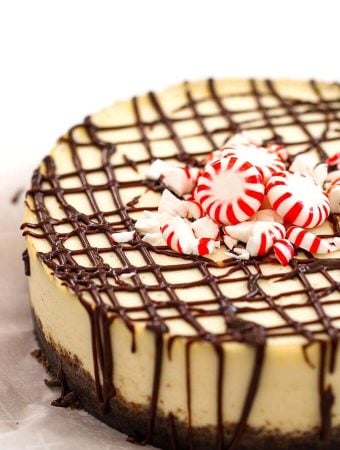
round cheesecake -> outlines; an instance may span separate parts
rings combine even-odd
[[[147,242],[134,225],[145,213],[157,211],[164,186],[161,179],[152,180],[144,175],[157,158],[173,166],[201,167],[207,155],[222,146],[235,134],[246,131],[253,140],[285,146],[289,153],[287,168],[301,153],[319,163],[340,151],[340,88],[337,84],[283,80],[209,80],[176,85],[157,94],[152,92],[111,106],[88,117],[65,134],[35,172],[26,199],[24,231],[27,247],[25,258],[35,332],[40,346],[52,372],[62,380],[65,394],[60,404],[71,394],[86,410],[139,443],[149,443],[164,449],[340,449],[340,366],[338,344],[340,325],[340,251],[320,255],[299,249],[287,265],[280,264],[271,254],[243,259],[230,257],[223,246],[204,256],[181,254],[162,244]],[[324,240],[340,236],[340,217],[333,212],[321,227],[309,230]],[[122,232],[133,232],[129,241],[118,242],[111,236]]]

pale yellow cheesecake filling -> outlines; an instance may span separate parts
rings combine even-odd
[[[311,344],[304,355],[303,346],[307,341],[301,335],[269,337],[259,387],[248,421],[249,426],[291,433],[307,431],[320,426],[319,364],[320,343]],[[27,241],[31,270],[29,285],[32,308],[41,322],[46,338],[80,361],[84,369],[94,376],[90,321],[87,312],[75,294],[61,283],[39,259],[36,253],[51,251],[47,240],[28,236]],[[136,353],[131,351],[132,335],[121,319],[116,319],[110,327],[110,331],[114,364],[113,383],[126,402],[148,406],[152,393],[155,353],[155,342],[153,333],[145,328],[145,312],[136,311],[129,315],[135,321],[136,339]],[[185,357],[186,337],[196,333],[189,324],[180,318],[166,321],[170,331],[165,337],[181,335],[175,342],[170,356],[164,351],[158,406],[158,410],[166,415],[172,413],[181,421],[188,421],[188,400]],[[198,342],[191,346],[190,355],[192,427],[215,425],[217,421],[217,391],[218,359],[213,345],[206,342]],[[244,343],[224,343],[225,365],[223,384],[223,422],[238,423],[253,370],[255,349]],[[262,279],[258,282],[265,293],[272,296],[274,302],[285,308],[291,318],[299,322],[308,322],[306,329],[319,332],[319,337],[323,337],[323,327],[306,293],[299,293],[303,286],[297,278],[276,282],[272,279]],[[112,165],[124,163],[124,155],[137,162],[149,158],[144,145],[130,142],[140,139],[140,131],[135,127],[123,129],[97,132],[101,139],[119,144],[111,159]],[[88,182],[94,185],[104,185],[107,180],[101,166],[100,151],[91,145],[83,128],[79,126],[74,130],[77,141],[90,146],[82,146],[78,151],[84,169],[100,169],[87,175]],[[250,131],[251,136],[262,140],[270,137],[261,112],[246,112],[256,107],[253,96],[232,96],[224,99],[226,107],[239,110],[238,119],[264,126],[260,129]],[[249,306],[258,310],[268,305],[263,301],[239,298],[250,292],[246,280],[230,281],[245,274],[234,272],[218,284],[222,293],[233,300],[234,306]],[[101,127],[135,123],[132,101],[116,104],[92,116],[93,123]],[[175,124],[177,134],[181,137],[187,152],[195,154],[207,148],[205,136],[192,136],[200,130],[195,119]],[[145,131],[152,142],[153,155],[160,159],[176,153],[173,141],[168,138],[168,131],[163,124],[151,126]],[[177,109],[186,102],[184,86],[176,86],[159,94],[158,98],[166,114],[176,118],[184,117],[186,110]],[[307,101],[315,101],[315,94],[306,82],[279,81],[274,84],[282,95]],[[147,209],[158,206],[160,194],[138,187],[119,190],[124,205],[139,195],[138,207]],[[59,175],[76,171],[68,143],[59,143],[51,152]],[[326,373],[326,385],[331,385],[336,400],[332,409],[332,424],[340,426],[340,366],[338,353],[335,373]],[[284,321],[275,310],[240,313],[243,319],[268,327],[284,325]],[[179,298],[185,302],[215,299],[209,285],[175,288]],[[223,80],[216,82],[216,88],[221,97],[249,91],[248,81]],[[197,269],[163,272],[167,282],[177,284],[199,280],[202,275]],[[327,315],[334,319],[332,325],[339,328],[340,322],[339,290],[321,298],[328,303],[323,307]],[[146,164],[137,164],[137,170],[124,167],[115,171],[118,181],[144,179]],[[80,212],[92,214],[92,208],[85,194],[66,194],[66,200]],[[152,121],[160,118],[146,95],[137,99],[143,121]],[[304,141],[300,127],[292,124],[278,128],[286,143]],[[202,324],[210,333],[222,333],[225,327],[222,316],[214,315],[200,319]],[[116,210],[110,191],[95,191],[95,199],[102,212]],[[128,307],[141,306],[141,297],[135,292],[117,292],[120,304]],[[330,282],[322,273],[306,274],[310,286],[319,290],[330,286]],[[44,199],[51,218],[62,219],[65,215],[53,195]],[[186,259],[151,252],[155,261],[161,265],[186,264]],[[190,83],[190,91],[195,99],[209,98],[206,82]],[[340,90],[336,85],[320,84],[324,99],[337,101]],[[291,270],[282,265],[262,265],[263,275],[277,274],[277,278]],[[109,247],[105,234],[95,234],[88,237],[90,245],[99,248]],[[200,114],[219,112],[213,100],[204,100],[198,104]],[[130,263],[138,267],[145,266],[145,261],[138,250],[126,252]],[[226,127],[225,118],[217,116],[205,120],[210,130]],[[112,267],[121,267],[121,263],[113,251],[100,255]],[[146,285],[159,284],[151,271],[140,273],[140,279]],[[82,249],[82,244],[76,236],[64,241],[65,247],[71,250]],[[269,93],[265,97],[266,108],[271,106],[279,117],[282,109]],[[340,139],[322,144],[330,156],[339,150]],[[76,176],[59,180],[63,188],[77,187],[80,180]],[[168,300],[166,291],[153,290],[153,301],[160,302]],[[220,248],[210,257],[217,262],[225,259],[225,248]],[[217,147],[222,145],[229,132],[214,133]],[[37,223],[36,214],[26,207],[25,222]],[[218,276],[228,273],[227,267],[208,268],[212,274]],[[308,125],[308,132],[319,135],[322,130],[319,123]],[[83,254],[75,257],[80,265],[91,266],[91,261]],[[164,319],[177,313],[169,308],[157,310]],[[313,232],[321,234],[330,234],[330,223]],[[336,120],[330,117],[330,134],[336,136]],[[333,280],[340,281],[340,269],[329,271]],[[321,113],[308,113],[308,120],[319,121]],[[67,232],[72,229],[70,225],[58,225],[57,232]],[[302,150],[302,144],[288,147],[292,154]],[[130,213],[133,220],[142,217],[143,211]],[[259,81],[256,88],[262,92],[266,90],[265,84]],[[321,257],[340,258],[339,251]],[[105,218],[113,222],[120,219],[118,215]],[[249,273],[255,273],[256,267],[248,265]],[[278,126],[283,118],[278,117],[273,122]],[[312,149],[308,152],[317,159],[317,153]],[[215,308],[211,303],[200,308]],[[178,165],[178,161],[171,159],[170,164]],[[32,207],[32,199],[28,197],[28,204]],[[328,347],[327,358],[331,355]]]

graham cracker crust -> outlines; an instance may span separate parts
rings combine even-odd
[[[34,329],[36,337],[44,358],[44,364],[51,375],[58,376],[62,368],[64,386],[74,394],[81,407],[94,416],[111,427],[129,436],[128,440],[143,443],[147,434],[149,413],[148,408],[124,401],[118,391],[115,397],[111,399],[108,412],[103,414],[96,392],[94,381],[88,372],[83,369],[80,362],[75,357],[68,354],[46,339],[40,321],[32,310]],[[340,427],[333,428],[331,438],[326,441],[321,441],[319,437],[319,430],[314,430],[309,433],[284,435],[280,430],[272,432],[262,429],[247,428],[239,445],[230,449],[228,445],[235,428],[235,424],[225,425],[225,444],[222,450],[340,450]],[[156,418],[154,431],[148,443],[165,450],[216,450],[216,429],[212,427],[192,427],[192,446],[188,437],[189,433],[188,426],[172,416],[167,417],[163,414],[158,412]]]

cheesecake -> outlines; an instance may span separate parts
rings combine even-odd
[[[158,93],[153,92],[117,103],[86,118],[62,136],[34,173],[26,197],[23,229],[27,248],[24,253],[35,334],[50,370],[63,385],[63,394],[56,405],[66,405],[75,398],[83,408],[110,426],[128,435],[130,441],[168,449],[293,450],[340,449],[340,354],[338,350],[340,318],[340,216],[335,208],[308,231],[333,250],[317,253],[295,241],[296,249],[283,265],[270,249],[262,254],[243,244],[237,253],[228,240],[213,239],[205,251],[194,251],[192,246],[174,248],[163,224],[158,228],[157,216],[166,192],[171,203],[191,201],[173,188],[178,180],[175,172],[167,186],[165,176],[157,174],[157,165],[175,168],[195,168],[200,172],[213,153],[242,132],[260,147],[286,149],[287,154],[281,163],[287,170],[303,158],[327,169],[327,176],[336,171],[328,161],[340,151],[340,85],[315,81],[210,79],[180,84]],[[146,218],[156,225],[158,233],[143,231]],[[183,237],[193,219],[182,219]],[[259,204],[272,199],[263,193]],[[277,200],[265,208],[277,206]],[[277,256],[283,252],[277,244]]]

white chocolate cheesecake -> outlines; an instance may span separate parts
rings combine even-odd
[[[25,256],[32,310],[37,338],[51,369],[63,381],[65,394],[72,392],[84,408],[111,426],[129,435],[131,439],[167,449],[340,449],[340,354],[338,350],[340,323],[340,251],[320,255],[301,250],[284,267],[271,254],[243,259],[230,257],[223,246],[204,257],[177,253],[162,243],[149,244],[134,227],[145,211],[157,211],[164,186],[161,180],[151,180],[144,175],[153,160],[160,159],[173,166],[200,166],[206,155],[222,146],[234,134],[244,130],[256,141],[283,144],[289,151],[288,167],[298,154],[305,154],[318,163],[340,151],[340,85],[315,82],[224,79],[193,82],[175,86],[157,94],[152,93],[115,104],[87,118],[64,135],[34,174],[26,199],[24,232],[27,244]],[[332,213],[323,225],[310,231],[328,241],[340,236],[339,216]],[[133,232],[127,243],[114,241],[112,233]]]

